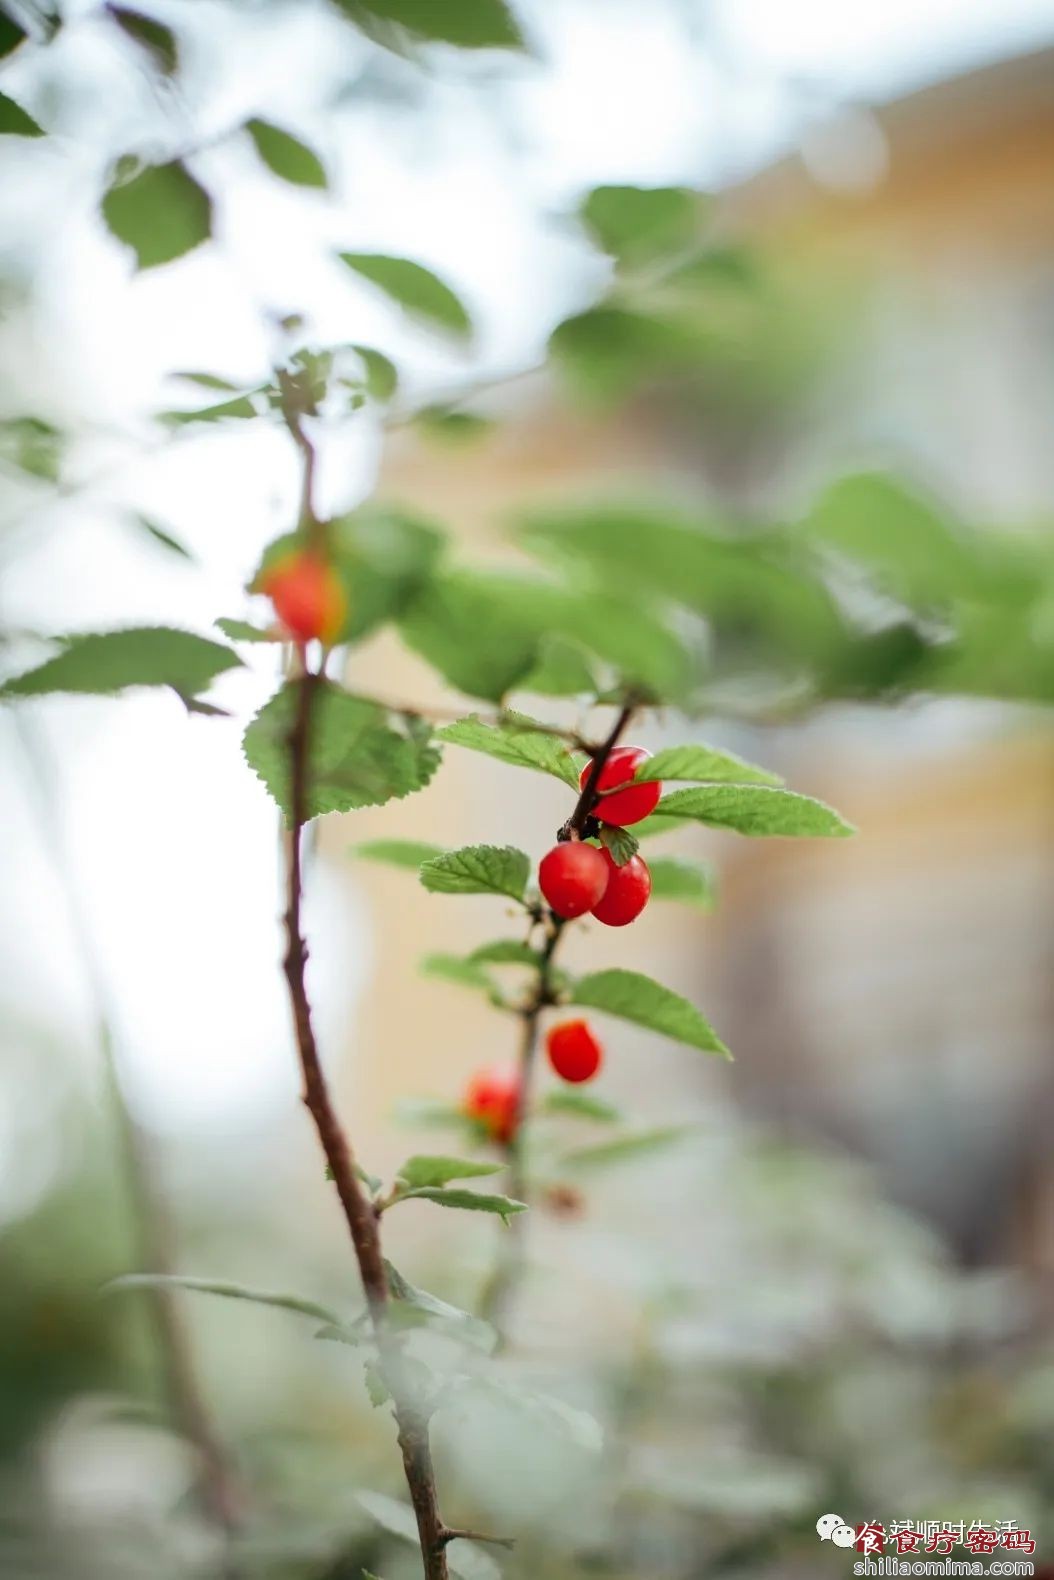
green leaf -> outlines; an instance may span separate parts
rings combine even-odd
[[[616,866],[623,866],[639,851],[639,843],[634,833],[627,829],[614,825],[603,825],[599,836],[600,842],[607,848]]]
[[[211,234],[212,204],[208,194],[180,161],[173,161],[164,165],[148,166],[122,184],[112,187],[103,197],[102,210],[106,224],[115,237],[133,248],[140,271],[156,267],[177,259],[207,240]]]
[[[467,958],[447,953],[431,953],[421,959],[420,968],[424,974],[440,978],[456,985],[482,991],[498,1006],[502,1003],[502,996],[495,983],[480,965]]]
[[[193,560],[194,556],[184,544],[150,518],[139,513],[135,513],[130,517],[134,524],[158,544],[178,556],[188,560]]]
[[[433,578],[401,617],[400,630],[406,644],[434,667],[453,687],[466,694],[498,702],[532,668],[538,655],[539,639],[535,625],[517,618],[495,594],[489,579],[470,572],[448,571]]]
[[[476,947],[467,958],[475,963],[516,964],[536,968],[540,965],[540,956],[537,950],[525,943],[518,940],[496,940]]]
[[[621,969],[611,969],[587,975],[573,985],[571,1002],[612,1014],[699,1049],[729,1057],[728,1050],[696,1007],[675,992],[640,973]]]
[[[307,809],[309,819],[331,812],[341,812],[403,798],[427,785],[439,764],[439,753],[431,744],[431,732],[405,720],[392,721],[380,704],[348,694],[330,682],[316,682],[310,717],[310,763]],[[299,681],[285,684],[248,725],[242,745],[249,764],[288,817],[290,810],[290,764],[289,741],[296,710]]]
[[[250,395],[240,395],[202,408],[169,410],[157,414],[157,420],[171,427],[176,427],[199,423],[209,423],[234,419],[252,419],[260,415],[256,405]]]
[[[401,510],[371,504],[330,523],[330,546],[332,555],[351,592],[350,618],[342,639],[357,641],[389,620],[397,619],[422,588],[427,586],[445,544],[442,531]],[[286,537],[267,551],[264,564],[288,542]]]
[[[325,170],[321,162],[312,150],[292,134],[265,120],[254,118],[246,122],[246,128],[263,163],[279,178],[293,185],[325,189],[328,183]]]
[[[814,836],[845,837],[856,831],[824,802],[779,788],[758,785],[718,784],[677,791],[661,800],[657,811],[687,817],[715,827],[730,829],[747,836]]]
[[[664,1149],[682,1140],[697,1128],[691,1124],[658,1128],[621,1137],[612,1141],[572,1150],[561,1157],[561,1166],[574,1169],[586,1169],[628,1162]]]
[[[34,138],[44,136],[44,130],[19,104],[0,92],[0,135],[11,135]]]
[[[597,691],[596,679],[580,645],[560,636],[544,637],[539,645],[539,656],[532,669],[517,682],[518,690],[545,696],[578,696]]]
[[[27,34],[23,27],[4,11],[0,9],[0,59],[5,59],[26,40]]]
[[[651,877],[651,899],[680,901],[703,911],[712,911],[717,904],[712,871],[705,865],[674,857],[649,858],[648,865]]]
[[[418,429],[426,438],[435,442],[449,445],[470,444],[482,438],[491,432],[494,426],[492,420],[478,413],[449,406],[434,405],[424,407],[416,413],[414,421]]]
[[[489,1323],[413,1285],[386,1259],[385,1264],[390,1296],[398,1311],[401,1320],[418,1321],[427,1324],[434,1323],[477,1347],[490,1351],[496,1340],[495,1331]]]
[[[396,1200],[423,1199],[448,1208],[484,1212],[500,1216],[506,1223],[509,1217],[527,1210],[526,1204],[502,1195],[486,1195],[463,1189],[447,1189],[428,1187],[421,1187],[402,1191]]]
[[[363,364],[367,391],[371,397],[379,401],[389,401],[395,394],[398,387],[398,374],[396,366],[387,356],[375,349],[361,344],[354,344],[351,349],[359,356]]]
[[[622,262],[638,263],[679,251],[690,244],[696,231],[700,204],[699,195],[687,189],[671,187],[646,188],[622,185],[604,185],[592,190],[581,205],[581,217],[602,248]]]
[[[170,687],[185,699],[202,693],[219,674],[241,665],[241,660],[228,647],[189,633],[160,626],[94,634],[82,634],[61,638],[63,651],[39,666],[0,685],[0,697],[35,696],[57,693],[112,695],[133,687]]]
[[[124,34],[145,51],[154,65],[163,75],[170,76],[177,71],[179,64],[177,39],[171,29],[154,18],[137,9],[109,3],[105,9]]]
[[[460,848],[425,862],[421,867],[420,878],[425,888],[433,892],[455,894],[488,893],[504,895],[521,902],[530,870],[530,858],[517,848],[480,845]]]
[[[549,352],[582,398],[603,403],[622,398],[640,384],[672,372],[697,367],[701,350],[698,336],[687,333],[683,322],[618,305],[602,305],[570,317],[559,324],[550,337]]]
[[[0,421],[0,455],[31,476],[53,482],[58,480],[62,458],[63,436],[54,425],[36,417],[21,417]]]
[[[475,1161],[440,1155],[414,1155],[405,1161],[397,1171],[397,1176],[409,1188],[445,1186],[452,1180],[489,1176],[501,1171],[503,1165],[499,1163]]]
[[[424,842],[390,839],[380,839],[361,843],[353,848],[352,853],[361,858],[414,871],[416,873],[423,863],[445,854],[444,848]]]
[[[665,814],[661,810],[661,801],[660,807],[646,818],[633,825],[633,831],[638,841],[653,838],[659,835],[674,832],[689,825],[692,819],[682,816]]]
[[[111,1280],[105,1287],[108,1292],[139,1288],[151,1289],[174,1288],[197,1292],[269,1306],[308,1316],[339,1329],[346,1328],[345,1320],[338,1314],[314,1301],[290,1294],[259,1290],[231,1282],[202,1279],[178,1275],[148,1274],[129,1274]]]
[[[573,756],[564,742],[548,732],[544,726],[522,714],[508,713],[497,726],[490,724],[473,715],[441,728],[437,733],[440,739],[496,758],[504,762],[550,774],[577,791],[579,772]]]
[[[238,394],[242,387],[222,377],[208,372],[179,370],[173,373],[171,377],[187,381],[203,388],[223,393]]]
[[[698,744],[663,749],[641,764],[634,776],[634,782],[693,781],[752,783],[779,786],[784,782],[779,776],[747,762],[734,754]]]
[[[391,1399],[391,1395],[376,1359],[365,1360],[364,1367],[364,1380],[368,1397],[373,1408],[380,1408]]]
[[[540,1113],[572,1117],[604,1123],[618,1122],[622,1116],[615,1106],[603,1100],[572,1087],[562,1087],[546,1093],[539,1107]]]
[[[337,0],[350,15],[362,12],[382,22],[396,24],[423,40],[446,43],[465,48],[521,48],[524,41],[512,13],[503,0],[355,0],[354,5]]]
[[[244,620],[222,617],[213,622],[230,640],[254,643],[272,643],[279,642],[283,639],[271,630],[262,629]]]
[[[459,336],[467,336],[471,331],[471,321],[462,303],[452,290],[430,270],[409,259],[379,253],[343,252],[338,255],[348,267],[382,290],[404,310],[436,327]]]
[[[464,1128],[467,1122],[465,1114],[461,1108],[441,1100],[420,1098],[404,1098],[397,1103],[394,1115],[396,1122],[403,1126],[415,1128]]]

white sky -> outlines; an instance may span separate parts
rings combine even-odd
[[[805,118],[843,97],[878,95],[1054,38],[1054,0],[889,0],[870,8],[823,0],[715,0],[709,8],[622,0],[536,0],[550,63],[520,73],[498,107],[516,133],[514,152],[447,87],[452,115],[426,138],[363,136],[333,117],[318,129],[320,149],[337,171],[339,204],[288,194],[247,166],[223,215],[224,244],[137,281],[90,216],[98,149],[22,147],[0,155],[0,213],[0,235],[32,234],[47,250],[40,274],[48,312],[0,334],[0,352],[17,371],[12,383],[79,413],[124,423],[157,404],[165,369],[189,365],[254,376],[269,355],[259,306],[311,303],[320,339],[379,340],[388,349],[412,346],[424,370],[436,357],[324,256],[336,244],[406,250],[447,271],[478,312],[483,364],[503,367],[534,358],[554,316],[600,272],[568,234],[538,223],[537,208],[555,211],[581,188],[602,180],[715,180],[766,156]],[[176,702],[148,695],[118,702],[54,699],[27,710],[60,765],[65,831],[112,993],[139,1097],[152,1123],[181,1133],[189,1125],[234,1128],[248,1112],[288,1099],[295,1086],[278,971],[273,809],[239,757],[237,723],[186,720]],[[34,517],[6,578],[0,612],[10,626],[49,629],[165,620],[207,630],[215,615],[243,612],[242,586],[262,542],[287,522],[295,489],[294,460],[280,435],[215,436],[120,472],[99,491],[100,507]],[[0,991],[16,1012],[89,1047],[81,978],[8,719],[0,715],[6,767],[0,779],[0,831],[9,919],[0,965]],[[289,34],[255,35],[252,59],[215,112],[219,125],[260,107],[297,125],[297,75],[336,70],[330,34],[306,20]],[[368,970],[369,922],[324,892],[314,898],[330,910],[316,965],[330,1014],[345,1013],[354,988],[343,963],[354,956]],[[115,527],[109,500],[134,500],[174,528],[203,560],[185,568]],[[367,429],[330,444],[331,505],[354,503],[372,469],[377,437]],[[117,92],[87,106],[100,145],[143,111]],[[272,677],[245,673],[226,679],[218,697],[244,716],[266,693]],[[691,50],[685,18],[714,49],[709,55]],[[100,83],[120,64],[99,56]]]

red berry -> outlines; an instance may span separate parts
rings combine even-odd
[[[609,869],[602,852],[594,846],[578,841],[558,843],[540,862],[539,881],[543,895],[554,912],[564,919],[578,917],[590,911],[602,898],[608,881]]]
[[[482,1126],[492,1138],[502,1143],[510,1142],[516,1132],[520,1103],[521,1083],[519,1070],[515,1066],[496,1065],[475,1073],[467,1085],[461,1111],[469,1118]]]
[[[289,552],[263,571],[257,582],[258,589],[270,597],[279,619],[293,637],[302,642],[318,639],[331,644],[338,636],[347,616],[348,602],[344,588],[334,568],[316,553],[307,550]]]
[[[590,1080],[597,1072],[602,1062],[603,1048],[585,1020],[578,1019],[554,1025],[547,1034],[546,1045],[549,1060],[554,1072],[565,1081],[576,1084]]]
[[[648,782],[608,795],[601,795],[593,809],[594,815],[602,822],[619,826],[626,826],[644,820],[655,808],[661,796],[661,784]],[[632,779],[638,767],[652,755],[646,748],[634,746],[621,746],[613,749],[601,772],[595,790],[608,791]],[[584,789],[592,767],[588,763],[580,775],[580,788]]]
[[[635,920],[645,908],[651,892],[651,876],[645,861],[637,854],[620,867],[605,848],[602,853],[609,870],[608,884],[600,901],[592,910],[593,916],[607,926],[624,926]]]

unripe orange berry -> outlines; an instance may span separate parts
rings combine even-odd
[[[514,1066],[496,1065],[474,1073],[466,1088],[462,1104],[462,1112],[470,1119],[481,1125],[494,1140],[507,1145],[516,1133],[520,1101],[521,1083],[519,1070]]]
[[[338,638],[347,617],[349,601],[336,570],[317,552],[310,550],[293,550],[265,569],[257,581],[258,589],[271,598],[278,618],[289,633],[299,642],[318,640],[330,645]]]

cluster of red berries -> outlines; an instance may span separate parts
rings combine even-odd
[[[330,645],[337,639],[347,619],[348,599],[344,585],[333,566],[317,551],[309,549],[292,549],[278,557],[261,572],[254,585],[255,590],[270,597],[280,623],[293,639],[302,644],[316,639]]]
[[[623,926],[635,920],[646,906],[651,890],[651,876],[643,858],[636,854],[619,866],[606,848],[579,841],[565,841],[554,846],[540,862],[539,883],[548,905],[560,918],[571,919],[588,913],[607,926]],[[611,751],[594,788],[598,795],[593,814],[601,824],[621,828],[641,821],[653,812],[661,795],[660,783],[629,784],[641,763],[651,755],[645,748],[624,745]],[[593,767],[588,764],[579,781],[584,791]]]
[[[499,1143],[508,1144],[515,1135],[520,1117],[522,1084],[521,1073],[515,1065],[496,1065],[473,1074],[468,1084],[462,1103],[462,1112]],[[603,1060],[603,1048],[585,1019],[574,1019],[554,1025],[546,1035],[546,1049],[549,1061],[555,1073],[565,1081],[575,1084],[586,1082],[597,1074]]]

